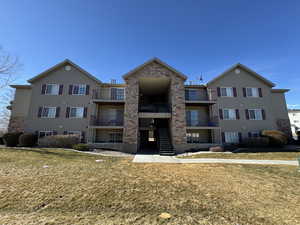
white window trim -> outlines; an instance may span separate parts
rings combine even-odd
[[[123,90],[124,95],[123,100],[127,99],[126,98],[126,92],[125,87],[110,87],[109,90],[110,99],[112,99],[112,94],[111,96],[112,91],[111,90],[112,88],[123,89],[124,91]]]
[[[78,118],[79,119],[84,118],[84,107],[70,107],[69,118]],[[76,116],[72,116],[72,113],[71,112],[73,108],[76,108],[76,112],[78,108],[79,109],[82,109],[82,116],[80,117]]]
[[[43,106],[42,109],[41,118],[50,118],[48,119],[56,118],[56,113],[57,107],[47,106]],[[47,116],[43,116],[44,107],[45,108],[54,108],[55,110],[54,117],[50,117],[48,116],[49,114]]]
[[[263,120],[263,116],[262,109],[248,109],[248,114],[249,120],[256,120],[260,121]],[[254,118],[256,119],[251,119],[250,114],[250,110],[260,110],[261,114],[261,119],[258,119]]]
[[[53,131],[51,130],[52,131],[46,130],[44,131],[39,131],[38,139],[39,138],[40,138],[42,132],[46,134],[46,133],[50,133],[50,135],[46,135],[42,137],[51,136],[53,136]]]
[[[72,90],[72,95],[82,96],[86,95],[86,92],[87,84],[71,84],[73,85]],[[81,86],[85,86],[85,90],[83,94],[80,94],[79,91],[80,87],[79,87],[78,92],[78,94],[74,93],[74,86]]]
[[[259,98],[259,88],[257,87],[245,87],[246,91],[246,97],[249,98]],[[249,88],[253,89],[253,88],[257,89],[257,96],[248,96],[247,92],[247,88]]]
[[[230,108],[224,108],[221,110],[223,110],[222,114],[223,112],[223,120],[237,120],[236,109]],[[233,110],[234,112],[234,118],[227,118],[229,119],[225,118],[224,114],[225,116],[224,110]]]
[[[187,132],[186,135],[187,143],[190,144],[201,143],[200,140],[200,136],[199,132]],[[198,140],[199,141],[194,141],[194,138],[197,138]],[[191,140],[191,142],[188,141],[189,137]],[[196,136],[198,137],[195,137]]]
[[[53,83],[49,83],[47,84],[46,85],[45,91],[44,95],[59,95],[59,91],[60,85],[58,84]],[[57,85],[58,89],[57,87],[57,93],[53,94],[51,93],[47,93],[48,85]]]
[[[225,139],[225,143],[235,144],[239,143],[239,132],[235,131],[228,131],[224,132]],[[228,134],[229,133],[234,133],[236,137],[235,137],[237,140],[233,142],[229,141],[226,140],[226,134]]]
[[[220,93],[220,97],[224,98],[229,97],[230,98],[234,97],[233,87],[220,87]],[[223,88],[227,88],[225,89],[230,88],[232,92],[232,96],[223,96],[222,94],[222,90],[221,89]],[[227,90],[226,93],[227,95]]]

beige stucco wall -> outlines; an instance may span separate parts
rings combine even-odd
[[[237,97],[218,97],[217,107],[215,107],[216,114],[218,109],[229,108],[239,109],[240,119],[238,120],[220,120],[220,124],[222,132],[227,131],[234,131],[241,132],[243,138],[248,137],[248,132],[254,131],[258,131],[266,129],[278,129],[276,122],[276,118],[288,118],[284,96],[284,94],[277,94],[271,93],[271,87],[267,85],[260,80],[254,77],[246,71],[244,71],[241,67],[239,75],[233,70],[228,72],[228,74],[208,86],[208,88],[212,88],[215,90],[219,87],[236,87],[237,91]],[[246,120],[245,109],[260,109],[260,108],[265,110],[266,116],[266,120]],[[255,98],[243,97],[243,87],[256,87],[262,89],[262,98],[258,97]]]
[[[92,90],[95,89],[98,84],[96,82],[85,75],[80,71],[72,66],[72,71],[65,71],[63,66],[51,72],[46,76],[36,81],[32,85],[32,94],[30,106],[28,116],[25,122],[26,126],[26,131],[33,132],[47,129],[48,130],[55,130],[59,133],[57,134],[61,134],[65,131],[82,131],[87,132],[88,120],[89,120],[91,111],[95,111],[95,104],[90,103],[92,96]],[[38,110],[40,106],[47,106],[60,107],[60,113],[59,118],[38,118]],[[62,95],[42,95],[41,92],[42,85],[47,83],[62,84],[64,85]],[[88,107],[87,114],[87,118],[66,118],[66,107]],[[89,95],[84,95],[80,96],[74,95],[69,95],[68,92],[70,84],[85,84],[90,85],[90,91]]]

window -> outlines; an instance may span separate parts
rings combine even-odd
[[[199,100],[199,93],[197,89],[186,89],[185,92],[185,96],[186,100],[191,100],[191,101],[195,100]]]
[[[72,95],[85,95],[86,93],[86,86],[88,85],[84,84],[76,84],[74,85],[73,86],[72,91]]]
[[[59,85],[57,84],[46,84],[46,88],[44,93],[47,95],[58,95],[59,93]]]
[[[201,143],[200,136],[200,134],[198,133],[187,133],[186,135],[187,139],[187,143]]]
[[[42,110],[41,117],[44,118],[55,118],[56,116],[56,107],[43,107]]]
[[[225,140],[226,143],[239,143],[239,136],[238,132],[224,132]]]
[[[84,107],[71,107],[70,110],[70,117],[73,118],[83,118],[84,112]]]
[[[248,115],[250,120],[262,120],[263,118],[262,114],[262,110],[260,109],[249,109],[248,111]]]
[[[198,111],[199,110],[188,110],[187,113],[187,122],[189,126],[197,126],[199,122]]]
[[[52,136],[53,135],[53,131],[39,131],[39,138],[41,138],[47,136]]]
[[[233,88],[231,87],[221,87],[220,90],[221,97],[233,97]]]
[[[258,131],[251,131],[253,132],[249,132],[249,137],[260,137],[260,132]]]
[[[299,121],[298,120],[294,120],[294,123],[298,123]]]
[[[223,119],[226,120],[236,120],[236,110],[234,109],[223,109]]]
[[[111,88],[111,99],[114,100],[124,100],[125,93],[125,89],[123,88]]]
[[[110,133],[109,136],[109,142],[112,143],[122,143],[122,133],[120,132],[113,132],[115,133]]]
[[[259,97],[259,93],[258,88],[253,88],[247,87],[246,90],[246,96],[249,97]]]

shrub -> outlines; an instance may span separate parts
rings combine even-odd
[[[79,143],[80,141],[80,137],[79,139],[78,135],[55,135],[53,136],[47,136],[39,139],[38,141],[38,145],[41,147],[49,147],[66,148],[72,148],[72,146]]]
[[[30,133],[25,133],[21,135],[20,135],[18,140],[19,142],[19,146],[26,147],[31,147],[36,145],[37,143],[37,135]]]
[[[7,133],[3,135],[3,140],[5,145],[9,147],[14,147],[18,145],[18,142],[19,136],[23,133],[19,132],[14,132],[10,133]]]
[[[276,130],[263,130],[262,132],[262,136],[267,137],[269,138],[269,142],[271,146],[280,146],[284,145],[288,143],[288,136],[284,133],[280,131]]]
[[[86,144],[75,144],[74,146],[73,144],[73,149],[80,151],[89,151],[90,149],[88,145]]]
[[[0,137],[0,145],[4,145],[4,142],[3,137]]]
[[[269,144],[269,138],[267,137],[248,137],[250,138],[243,139],[242,144],[243,147],[267,147]]]

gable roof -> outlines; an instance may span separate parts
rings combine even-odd
[[[271,87],[274,87],[275,85],[274,83],[268,80],[254,71],[242,64],[238,63],[236,64],[225,71],[221,74],[216,77],[207,83],[207,85],[209,85],[220,79],[225,76],[232,70],[239,67],[246,71],[251,75],[265,83],[267,85]]]
[[[102,83],[102,82],[92,75],[70,60],[69,59],[65,59],[65,60],[57,64],[43,72],[32,78],[27,81],[30,83],[32,83],[39,79],[40,79],[48,75],[49,72],[51,72],[56,69],[64,65],[69,64],[76,68],[77,69],[85,75],[96,82],[100,84]]]
[[[135,68],[124,75],[123,74],[123,79],[126,79],[136,72],[140,70],[146,66],[154,62],[159,64],[165,67],[173,72],[184,80],[188,79],[187,78],[187,76],[175,69],[169,65],[165,63],[159,59],[155,57],[147,61],[141,65]]]

